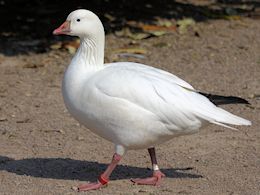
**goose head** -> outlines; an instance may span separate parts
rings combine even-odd
[[[81,38],[92,38],[104,33],[103,25],[97,15],[96,15],[92,12],[88,10],[83,9],[79,9],[70,13],[67,18],[65,22],[59,27],[53,31],[54,36],[55,35],[59,35],[64,34],[66,35],[77,36]]]

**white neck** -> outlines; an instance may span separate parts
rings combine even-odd
[[[88,70],[90,71],[93,70],[97,70],[103,67],[104,65],[104,43],[105,45],[104,35],[100,34],[102,35],[97,36],[94,38],[81,38],[81,41],[80,46],[77,51],[75,55],[72,60],[71,64],[79,64],[83,66]]]
[[[72,105],[68,102],[78,102],[74,101],[79,97],[78,95],[85,84],[85,82],[91,75],[95,74],[98,70],[103,69],[104,65],[104,46],[105,42],[104,37],[104,30],[100,31],[92,38],[81,38],[81,44],[71,62],[65,73],[63,81],[62,90],[65,103],[68,107]]]

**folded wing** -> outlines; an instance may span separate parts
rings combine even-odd
[[[151,67],[135,63],[114,63],[108,65],[99,75],[95,83],[97,88],[102,92],[110,96],[124,99],[156,114],[167,127],[168,129],[173,130],[198,129],[203,121],[206,121],[227,127],[225,124],[238,125],[251,125],[250,121],[234,115],[216,106],[207,98],[199,93],[189,84],[176,76],[164,71]]]

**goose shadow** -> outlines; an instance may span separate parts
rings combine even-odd
[[[96,179],[101,172],[105,170],[108,164],[98,163],[99,162],[77,160],[68,158],[28,158],[17,160],[4,156],[0,156],[0,171],[4,170],[19,175],[25,175],[34,177],[47,178],[67,180],[96,181]],[[123,165],[118,165],[113,173],[112,172],[111,178],[112,180],[121,179],[126,179],[142,177],[146,177],[150,175],[152,171],[147,168],[143,168],[131,166]],[[185,168],[173,168],[161,169],[161,171],[165,173],[167,177],[172,178],[201,178],[204,176],[194,173],[190,173],[191,167]]]

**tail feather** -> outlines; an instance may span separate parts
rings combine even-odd
[[[235,115],[221,108],[217,107],[216,107],[218,111],[219,115],[218,120],[217,118],[217,122],[226,124],[237,125],[244,125],[248,126],[251,125],[251,121],[248,120],[241,117]]]
[[[225,124],[214,121],[210,122],[212,123],[220,126],[222,126],[235,131],[238,131],[238,129]]]
[[[248,101],[242,98],[233,96],[224,96],[209,94],[201,92],[198,92],[202,95],[206,97],[213,103],[218,106],[218,105],[231,104],[251,104]]]
[[[245,119],[241,117],[235,115],[217,106],[217,105],[234,103],[238,103],[249,104],[248,101],[245,100],[241,98],[230,96],[229,97],[223,96],[212,95],[199,92],[200,96],[199,94],[196,98],[193,98],[193,100],[196,100],[195,104],[200,105],[199,107],[193,107],[195,108],[194,113],[199,117],[211,123],[217,124],[225,127],[234,128],[227,125],[244,125],[248,126],[251,125],[251,121]]]
[[[235,115],[221,108],[217,107],[216,107],[208,110],[206,111],[208,112],[203,111],[199,113],[200,112],[197,112],[198,116],[199,114],[201,118],[203,118],[211,123],[212,123],[226,127],[233,129],[236,129],[227,125],[242,125],[249,126],[251,125],[251,121]]]

